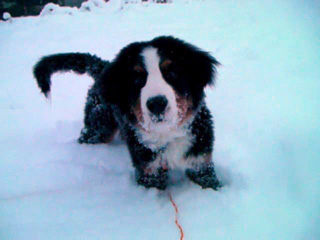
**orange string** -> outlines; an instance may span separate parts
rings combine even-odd
[[[177,206],[173,199],[172,198],[171,193],[168,193],[169,198],[171,203],[173,206],[175,210],[175,223],[178,228],[180,232],[180,240],[184,240],[184,233],[183,229],[178,220],[178,215],[179,211]]]

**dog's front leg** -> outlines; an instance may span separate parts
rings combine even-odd
[[[165,189],[167,185],[168,175],[168,168],[166,162],[162,161],[161,153],[155,153],[154,152],[152,161],[151,161],[144,165],[137,168],[136,169],[136,179],[138,183],[138,184],[142,185],[147,188],[152,188],[154,187],[160,190],[164,190]]]
[[[191,147],[186,155],[186,160],[189,164],[190,168],[186,170],[186,174],[189,179],[203,188],[211,188],[217,190],[222,186],[217,177],[214,169],[214,165],[212,161],[212,157],[214,137],[214,133],[213,122],[210,111],[204,106],[203,106],[196,116],[194,121],[191,126],[191,132],[194,137],[194,142],[192,147]]]
[[[160,190],[164,190],[167,187],[168,173],[167,167],[163,163],[161,159],[160,153],[153,151],[147,147],[139,141],[136,135],[129,127],[126,132],[126,138],[133,164],[135,168],[135,177],[138,184],[143,186],[147,188],[156,188]]]

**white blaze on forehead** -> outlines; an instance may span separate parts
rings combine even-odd
[[[147,81],[146,85],[142,88],[141,93],[141,106],[143,115],[144,123],[144,127],[149,129],[150,128],[155,131],[162,131],[171,126],[177,125],[178,117],[178,111],[176,101],[175,93],[173,89],[163,78],[160,69],[160,58],[157,52],[157,49],[153,47],[148,47],[143,50],[142,55],[146,69],[148,73]],[[151,120],[149,112],[147,108],[146,103],[148,99],[159,95],[164,95],[168,101],[168,105],[165,114],[165,118],[164,122],[153,124]]]

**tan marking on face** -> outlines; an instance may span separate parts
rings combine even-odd
[[[178,110],[178,115],[179,121],[178,125],[180,126],[192,117],[193,112],[192,109],[192,100],[189,98],[185,96],[182,96],[177,93],[175,93]]]
[[[136,104],[132,109],[135,116],[136,116],[137,122],[136,126],[142,130],[146,130],[140,125],[142,124],[144,120],[143,121],[143,116],[141,104],[141,99],[139,98]],[[138,65],[137,65],[132,69],[136,72],[141,73],[145,72],[145,70],[142,66]]]
[[[141,107],[141,103],[140,99],[139,99],[136,104],[133,108],[133,112],[136,117],[137,120],[139,124],[143,122],[143,116]]]
[[[168,59],[166,60],[165,60],[160,64],[160,68],[163,70],[166,70],[171,63],[172,65],[172,61]]]
[[[134,69],[133,67],[134,71],[135,71],[139,73],[141,73],[145,72],[145,70],[142,66],[138,65],[136,65],[135,67],[134,65]]]
[[[135,125],[137,128],[144,132],[149,133],[149,131],[142,126],[143,121],[144,122],[140,99],[137,102],[137,103],[133,108],[132,110],[137,120],[137,123]]]

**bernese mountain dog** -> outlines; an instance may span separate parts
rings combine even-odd
[[[204,101],[205,94],[203,89],[208,85],[213,85],[215,80],[216,68],[220,63],[208,53],[194,46],[179,39],[169,36],[162,36],[149,41],[132,43],[122,49],[113,61],[109,62],[87,53],[69,53],[57,54],[43,57],[34,67],[33,73],[42,92],[48,98],[51,82],[50,78],[53,73],[60,71],[72,71],[78,74],[88,73],[94,80],[93,86],[89,89],[85,108],[84,127],[77,142],[89,144],[110,143],[119,130],[121,135],[126,141],[135,169],[135,175],[137,183],[147,188],[154,187],[164,191],[168,183],[169,170],[176,169],[182,170],[191,181],[205,188],[219,189],[221,185],[215,173],[212,157],[214,138],[213,122],[211,114]]]

